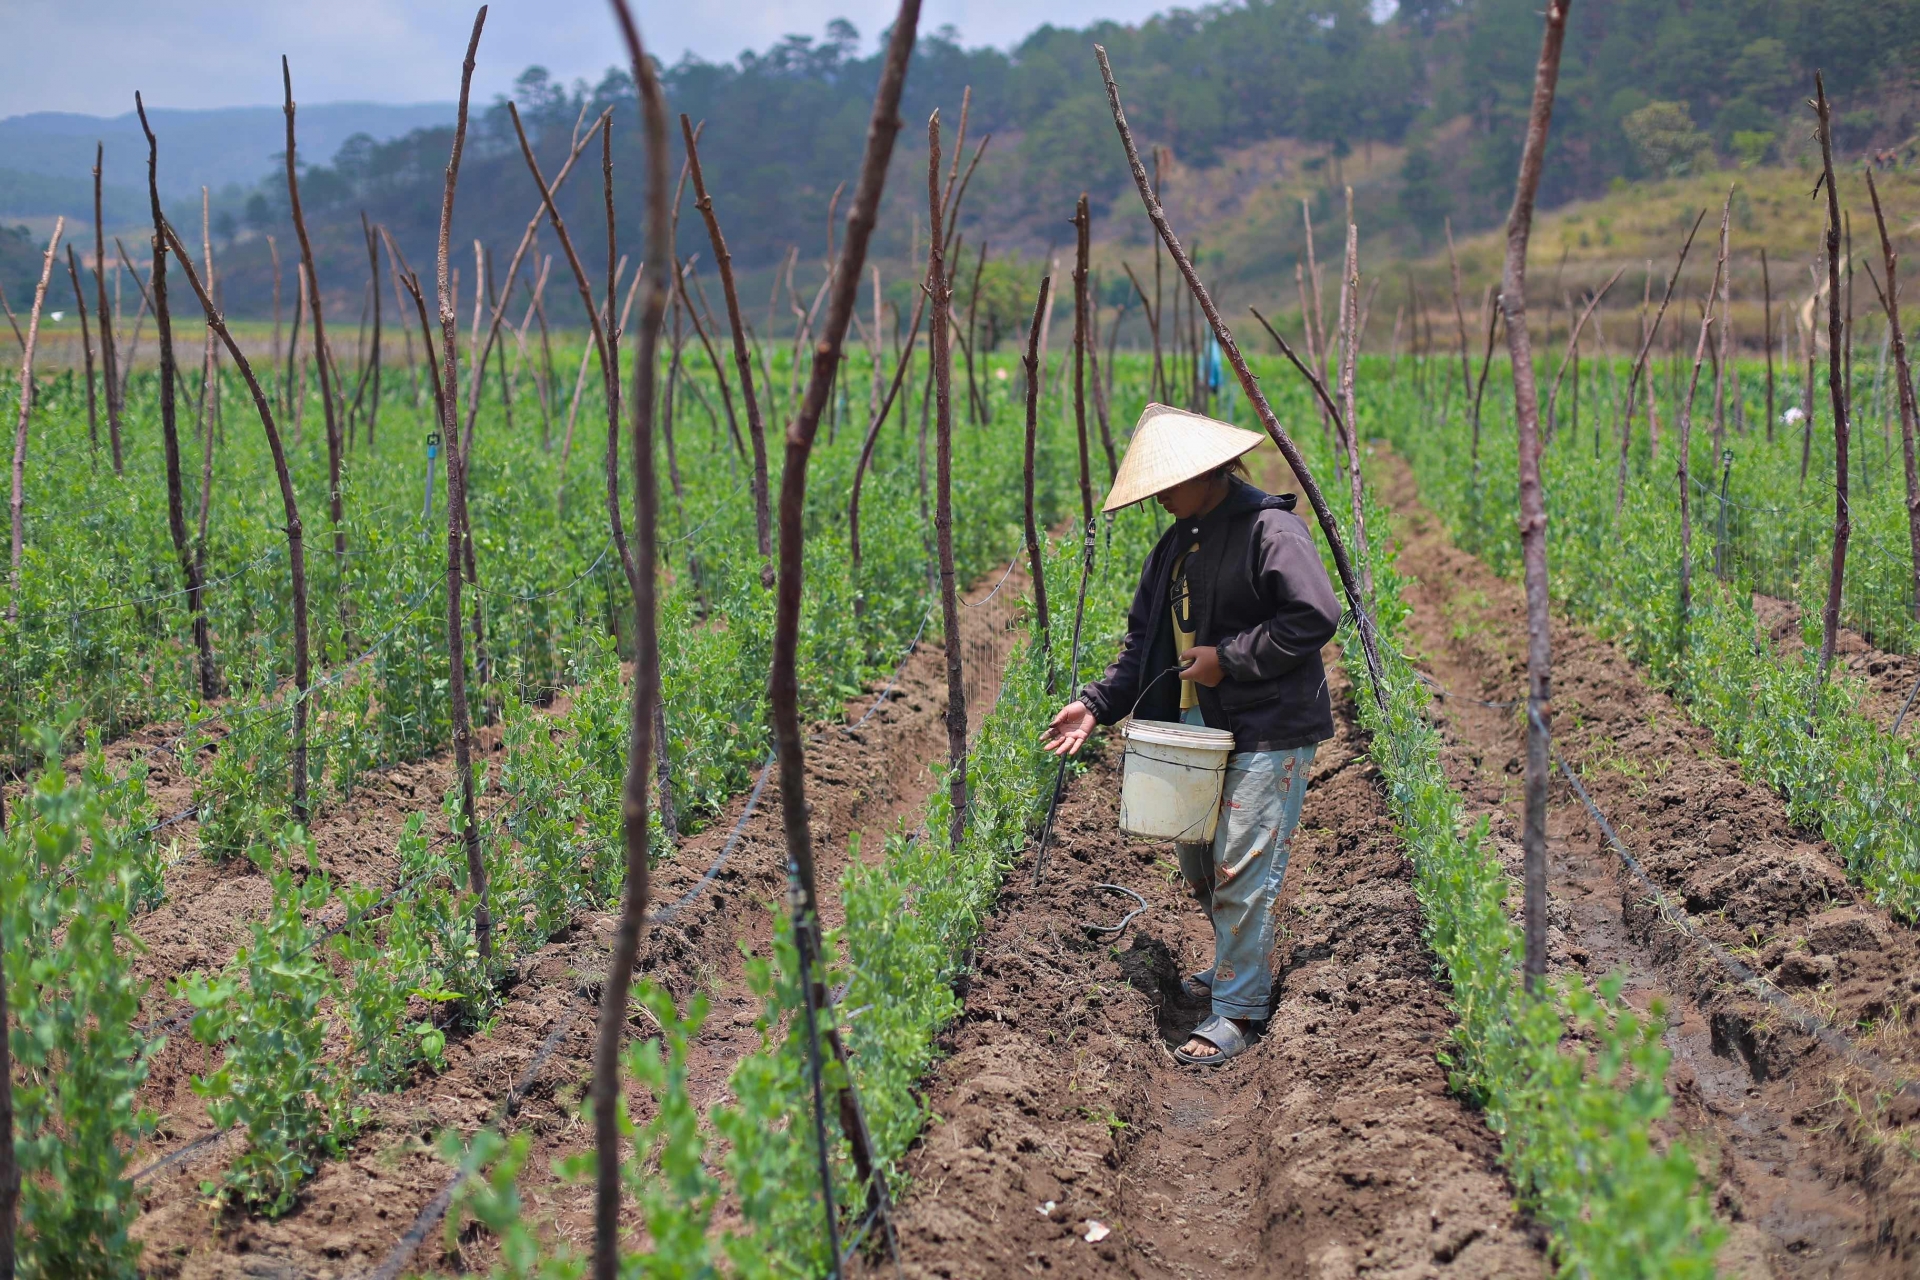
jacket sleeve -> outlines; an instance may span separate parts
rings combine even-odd
[[[1094,713],[1098,724],[1114,725],[1129,712],[1141,693],[1142,672],[1152,640],[1152,621],[1149,617],[1154,597],[1152,578],[1158,557],[1149,554],[1128,613],[1126,633],[1117,656],[1102,677],[1083,686],[1077,695]]]
[[[1256,539],[1250,550],[1252,579],[1259,599],[1273,610],[1271,618],[1216,643],[1220,666],[1227,677],[1237,681],[1269,680],[1284,674],[1316,654],[1335,635],[1343,614],[1316,546],[1299,518],[1283,512],[1263,512],[1255,523]]]

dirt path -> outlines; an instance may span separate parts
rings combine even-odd
[[[445,1128],[468,1132],[492,1119],[503,1096],[533,1068],[511,1128],[535,1139],[523,1184],[529,1216],[551,1220],[574,1241],[590,1238],[591,1187],[557,1182],[549,1174],[553,1160],[591,1148],[578,1114],[592,1058],[593,1013],[615,918],[595,912],[523,962],[496,1020],[485,1032],[448,1047],[449,1069],[398,1093],[365,1098],[373,1119],[344,1156],[321,1167],[290,1214],[276,1222],[209,1215],[197,1193],[198,1181],[218,1170],[218,1155],[168,1171],[143,1189],[145,1211],[134,1231],[146,1244],[148,1274],[185,1277],[332,1277],[363,1274],[378,1265],[449,1181],[433,1144]],[[691,1052],[691,1093],[700,1104],[721,1099],[735,1063],[760,1045],[754,1022],[760,1008],[744,980],[742,948],[764,956],[773,937],[769,904],[785,893],[785,859],[777,785],[770,783],[742,825],[738,843],[706,887],[669,922],[650,929],[642,951],[643,975],[666,986],[683,1005],[697,991],[706,993],[713,1009]],[[868,856],[879,856],[885,833],[919,812],[933,783],[929,762],[945,759],[945,656],[929,642],[908,658],[888,697],[856,732],[826,722],[811,726],[808,783],[821,884],[837,880],[854,834]],[[1013,638],[1009,630],[1025,592],[1017,570],[993,600],[961,612],[969,681],[979,695],[973,716],[984,715]],[[671,904],[697,885],[749,807],[742,795],[701,834],[687,838],[653,876],[656,903]],[[443,1256],[436,1222],[408,1271],[487,1266],[491,1243],[469,1241],[455,1256]],[[629,1087],[628,1105],[640,1120],[653,1112],[645,1091]],[[859,720],[876,701],[872,694],[851,703],[846,723]],[[829,927],[837,922],[838,894],[828,893],[822,910]],[[630,1019],[634,1035],[646,1036],[652,1025],[637,1009]],[[192,1138],[196,1131],[182,1124],[171,1146]],[[979,602],[998,573],[970,594]]]
[[[1911,1276],[1920,1253],[1920,1170],[1906,1124],[1920,1106],[1886,1095],[1740,987],[1709,954],[1666,920],[1630,880],[1570,788],[1556,782],[1548,824],[1553,895],[1550,962],[1596,976],[1623,970],[1633,1002],[1667,1001],[1677,1126],[1715,1165],[1719,1209],[1735,1228],[1721,1265],[1736,1276]],[[1816,835],[1790,826],[1779,797],[1718,754],[1711,739],[1611,646],[1556,617],[1554,640],[1555,740],[1599,806],[1689,923],[1910,1077],[1920,1073],[1920,1048],[1906,1028],[1920,1007],[1920,939],[1858,899],[1834,850]],[[1523,593],[1447,541],[1400,458],[1378,447],[1372,464],[1383,495],[1394,509],[1402,572],[1409,573],[1413,656],[1449,695],[1435,707],[1445,736],[1444,762],[1472,812],[1488,815],[1501,854],[1517,867],[1523,733],[1509,702],[1524,690]]]
[[[1016,869],[981,942],[965,1015],[948,1035],[951,1054],[927,1085],[936,1121],[907,1160],[913,1187],[896,1214],[907,1272],[911,1277],[1098,1276],[1541,1276],[1540,1242],[1512,1208],[1512,1192],[1495,1163],[1499,1146],[1480,1118],[1450,1096],[1435,1056],[1451,1026],[1400,850],[1341,687],[1339,737],[1320,747],[1289,872],[1275,1011],[1266,1038],[1243,1059],[1213,1071],[1179,1067],[1170,1054],[1205,1010],[1180,994],[1180,977],[1211,959],[1211,932],[1179,882],[1170,846],[1125,839],[1117,831],[1117,745],[1075,782],[1062,809],[1045,884],[1032,888],[1030,862]],[[1121,936],[1089,934],[1085,923],[1116,924],[1137,903],[1092,887],[1104,881],[1127,885],[1150,904]],[[1090,1221],[1112,1233],[1089,1243]]]

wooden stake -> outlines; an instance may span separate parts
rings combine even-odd
[[[84,291],[80,285],[78,264],[70,241],[66,248],[70,276],[82,331],[84,368],[88,416],[90,447],[96,455],[99,445],[93,347],[89,331],[87,305]]]
[[[1023,363],[1025,371],[1025,442],[1023,476],[1024,482],[1024,531],[1034,598],[1035,626],[1048,676],[1048,689],[1053,685],[1050,655],[1050,625],[1043,558],[1035,506],[1035,467],[1038,403],[1038,343],[1041,318],[1048,306],[1051,276],[1043,276],[1040,283]]]
[[[680,116],[688,163],[696,197],[695,206],[705,222],[720,279],[733,342],[734,361],[741,388],[753,456],[752,489],[755,513],[756,543],[762,562],[762,585],[770,588],[773,584],[769,475],[765,421],[755,390],[743,319],[730,255],[705,181],[698,154],[696,136],[687,115]],[[724,376],[721,377],[723,397],[726,389]]]
[[[1545,503],[1540,472],[1541,443],[1537,391],[1526,312],[1525,275],[1527,249],[1553,105],[1570,0],[1549,0],[1531,107],[1513,203],[1507,222],[1507,246],[1499,296],[1512,366],[1518,439],[1519,519],[1528,626],[1528,720],[1523,837],[1525,894],[1525,976],[1528,989],[1541,995],[1545,984],[1547,927],[1547,797],[1550,762],[1551,668]]]
[[[1089,439],[1087,430],[1085,385],[1087,334],[1087,274],[1090,249],[1090,224],[1087,195],[1083,192],[1079,198],[1072,221],[1076,234],[1076,254],[1072,280],[1074,292],[1074,375],[1074,414],[1077,437],[1080,491],[1084,525],[1091,525],[1094,519],[1094,504],[1091,484]]]
[[[296,167],[295,122],[296,107],[291,88],[290,66],[284,54],[282,59],[286,145],[284,155],[292,219],[301,250],[303,270],[307,286],[307,306],[311,314],[314,352],[326,424],[328,459],[329,510],[334,532],[335,569],[340,591],[340,607],[344,618],[348,609],[345,581],[346,536],[341,482],[342,450],[341,428],[337,416],[324,322],[324,313],[313,253],[302,209]]]
[[[1842,327],[1839,270],[1841,219],[1833,173],[1830,112],[1821,71],[1815,70],[1816,111],[1823,166],[1821,181],[1827,192],[1827,225],[1824,238],[1828,300],[1828,386],[1833,416],[1835,459],[1835,511],[1828,590],[1823,615],[1823,636],[1819,658],[1820,679],[1824,685],[1835,653],[1851,528],[1849,501],[1849,473],[1850,413],[1842,364],[1845,338]]]
[[[1880,296],[1888,319],[1890,344],[1893,357],[1901,428],[1910,547],[1914,569],[1913,607],[1915,619],[1920,621],[1920,466],[1916,460],[1916,428],[1920,414],[1904,334],[1901,326],[1897,277],[1898,255],[1888,234],[1876,187],[1869,168],[1867,180],[1880,238],[1887,283]]]
[[[94,268],[97,298],[96,315],[100,332],[102,381],[106,399],[111,461],[116,475],[122,475],[124,471],[120,418],[122,401],[113,328],[113,314],[109,306],[104,272],[106,263],[102,214],[102,180],[103,144],[97,144],[95,164],[93,168],[95,257]]]
[[[1102,73],[1111,111],[1146,211],[1213,332],[1270,438],[1274,441],[1305,492],[1323,531],[1356,624],[1376,698],[1384,708],[1383,675],[1374,620],[1349,558],[1337,522],[1304,457],[1280,423],[1191,262],[1174,233],[1146,175],[1125,116],[1104,46],[1095,45],[1095,55]]]
[[[966,825],[967,787],[967,713],[952,534],[952,480],[951,331],[952,281],[942,250],[939,117],[937,107],[928,122],[929,163],[927,184],[930,215],[930,249],[926,283],[930,296],[930,343],[935,393],[935,532],[943,616],[948,693],[946,720],[948,738],[949,836],[951,849],[960,850]],[[1082,490],[1085,495],[1085,421],[1081,425]]]
[[[19,381],[19,410],[13,446],[10,509],[11,536],[10,589],[7,615],[9,623],[18,619],[23,549],[24,465],[28,438],[28,429],[34,401],[33,363],[39,322],[52,274],[52,268],[64,228],[64,216],[59,216],[43,257],[43,267],[35,291],[27,329],[22,344],[22,363]],[[4,1024],[0,1024],[0,1035],[5,1033]],[[11,1186],[0,1194],[11,1194]]]
[[[1668,279],[1662,301],[1642,343],[1630,374],[1626,409],[1622,428],[1615,511],[1616,518],[1624,507],[1628,469],[1632,419],[1635,405],[1634,393],[1641,375],[1645,370],[1650,351],[1660,328],[1692,243],[1706,212],[1704,206],[1698,214],[1680,251],[1673,271]]]

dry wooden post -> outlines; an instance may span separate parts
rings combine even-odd
[[[282,332],[282,271],[275,237],[269,234],[264,237],[268,246],[272,271],[272,289],[273,327],[268,366],[269,379],[277,384]],[[394,286],[398,297],[398,282]]]
[[[988,248],[988,241],[983,237],[980,245],[967,308],[961,343],[967,370],[970,421],[977,426],[986,424],[987,419],[986,404],[977,379],[974,357],[974,347],[976,340],[976,309]],[[981,364],[984,373],[985,358],[983,354]]]
[[[1096,276],[1088,288],[1089,299],[1087,308],[1089,372],[1096,417],[1099,426],[1102,446],[1109,465],[1109,482],[1117,475],[1118,458],[1115,449],[1111,430],[1109,396],[1101,371],[1099,352],[1100,345],[1098,288]],[[1110,377],[1112,360],[1109,352],[1108,363]]]
[[[1306,257],[1305,283],[1306,287],[1306,301],[1311,303],[1310,328],[1311,347],[1308,355],[1323,381],[1328,377],[1330,354],[1321,309],[1321,278],[1318,271],[1309,201],[1303,197],[1301,201]],[[1309,320],[1303,309],[1303,323]]]
[[[10,507],[11,533],[10,591],[7,616],[9,623],[18,619],[23,544],[24,466],[30,419],[34,401],[33,365],[39,321],[51,279],[52,267],[64,229],[64,216],[59,216],[43,258],[43,267],[35,292],[26,333],[22,342],[22,364],[19,382],[20,404],[13,446]],[[4,1035],[4,1024],[0,1024],[0,1035]]]
[[[111,309],[109,305],[105,279],[106,261],[102,215],[102,179],[103,145],[97,143],[95,164],[92,171],[94,194],[95,279],[97,300],[96,313],[100,334],[102,379],[106,400],[111,460],[116,475],[123,474],[124,466],[120,425],[121,397]]]
[[[1716,290],[1709,298],[1709,308],[1716,308],[1720,321],[1714,348],[1714,420],[1713,443],[1715,458],[1719,456],[1725,439],[1728,383],[1733,374],[1729,360],[1730,320],[1730,271],[1726,265],[1730,260],[1730,219],[1723,216],[1719,250],[1720,268],[1716,277]],[[1730,206],[1732,188],[1727,198]]]
[[[275,423],[270,398],[215,306],[209,288],[198,279],[190,259],[169,227],[167,233],[192,289],[204,311],[209,326],[229,352],[251,394],[271,451],[283,507],[293,601],[294,682],[291,773],[292,805],[295,820],[305,823],[310,816],[307,782],[307,695],[310,685],[308,601],[303,532],[296,495],[281,437]]]
[[[1481,408],[1484,389],[1489,372],[1499,314],[1497,289],[1490,285],[1487,292],[1485,309],[1487,317],[1485,346],[1481,368],[1475,385],[1471,415],[1471,442],[1470,447],[1472,492],[1477,495],[1479,491],[1480,464]]]
[[[1463,393],[1472,380],[1468,333],[1464,318],[1462,284],[1449,218],[1445,223],[1445,233],[1447,242],[1453,306],[1455,315],[1462,376]]]
[[[0,928],[0,1280],[15,1280],[15,1237],[19,1183],[19,1174],[15,1157],[10,1042],[10,1022],[8,1009],[4,930]],[[0,835],[5,831],[4,800],[0,798]]]
[[[87,303],[79,278],[79,269],[71,242],[66,247],[70,278],[82,330],[84,369],[90,444],[91,450],[96,456],[99,444],[93,348],[89,329]]]
[[[950,344],[952,281],[942,250],[939,115],[937,107],[928,121],[930,238],[926,286],[930,297],[930,342],[935,398],[936,481],[935,486],[935,532],[943,616],[948,695],[946,718],[949,751],[950,847],[959,850],[966,825],[967,785],[966,754],[967,714],[952,535],[952,462],[951,353]],[[1086,443],[1083,415],[1080,432],[1083,502],[1086,491]]]
[[[1300,307],[1306,357],[1311,367],[1318,369],[1320,365],[1315,327],[1309,301],[1305,272],[1301,263],[1296,261],[1295,269],[1296,287]],[[1331,437],[1332,429],[1332,419],[1324,405],[1316,402],[1324,433]]]
[[[1384,707],[1383,674],[1374,619],[1353,568],[1335,518],[1306,461],[1280,423],[1172,228],[1147,178],[1122,107],[1104,46],[1095,45],[1095,53],[1104,81],[1111,112],[1145,209],[1191,292],[1269,437],[1273,440],[1306,493],[1328,543],[1349,607],[1353,610],[1375,697]]]
[[[136,107],[148,144],[148,183],[153,224],[152,253],[152,302],[160,351],[159,390],[167,483],[168,525],[184,581],[198,661],[198,679],[202,698],[212,700],[220,690],[204,606],[200,568],[188,536],[182,492],[180,455],[176,415],[176,370],[166,282],[168,250],[164,232],[165,222],[157,186],[157,138],[148,124],[141,95],[136,91]]]
[[[778,567],[769,702],[781,787],[781,812],[789,863],[796,939],[808,979],[800,984],[811,1011],[822,986],[810,960],[819,954],[820,933],[810,819],[806,797],[805,748],[800,725],[797,657],[804,568],[806,471],[854,306],[899,123],[898,109],[919,19],[919,0],[903,0],[889,33],[838,271],[831,278],[829,302],[804,396],[787,430],[778,512]],[[841,1092],[841,1125],[854,1140],[856,1166],[866,1166],[869,1201],[885,1221],[885,1191],[875,1184],[864,1127],[850,1092]],[[824,1190],[829,1172],[822,1123],[816,1120],[815,1135]],[[837,1228],[829,1195],[827,1223],[832,1257],[838,1258]],[[829,1028],[826,1037],[837,1053],[844,1052],[837,1032]]]
[[[657,488],[653,456],[653,426],[658,338],[668,299],[671,247],[668,183],[668,126],[665,100],[624,0],[614,0],[640,98],[646,153],[646,281],[632,400],[632,444],[637,582],[634,617],[636,656],[629,753],[623,791],[624,893],[607,978],[603,985],[593,1072],[593,1107],[597,1164],[593,1269],[596,1280],[612,1280],[620,1272],[619,1227],[621,1164],[619,1100],[622,1050],[629,995],[649,895],[647,793],[650,753],[667,745],[654,742],[659,683],[655,604]],[[611,324],[612,289],[607,302]]]
[[[370,278],[372,285],[372,329],[370,359],[371,367],[370,401],[367,413],[366,428],[368,450],[374,450],[376,443],[377,416],[380,403],[382,374],[382,306],[380,292],[380,274],[375,235],[363,211],[361,215],[369,262]]]
[[[1038,338],[1041,318],[1048,304],[1051,278],[1043,275],[1040,283],[1023,363],[1025,374],[1025,442],[1023,476],[1024,484],[1024,533],[1033,588],[1035,623],[1050,688],[1052,684],[1052,665],[1050,659],[1050,626],[1043,558],[1035,507],[1035,468],[1038,397]]]
[[[1835,459],[1835,513],[1828,590],[1823,613],[1823,635],[1819,659],[1820,678],[1824,684],[1835,652],[1851,527],[1849,504],[1849,474],[1850,411],[1842,366],[1844,337],[1842,329],[1839,272],[1841,220],[1833,173],[1830,109],[1821,72],[1815,70],[1816,110],[1823,165],[1822,179],[1827,197],[1827,224],[1824,240],[1827,273],[1828,353],[1828,386],[1833,416]]]
[[[1709,342],[1721,278],[1726,266],[1725,254],[1732,188],[1723,209],[1721,251],[1716,261],[1715,276],[1705,301],[1691,378],[1677,418],[1677,480],[1679,496],[1681,549],[1679,566],[1678,647],[1684,649],[1690,637],[1691,598],[1691,464],[1692,408]]]
[[[328,452],[329,513],[334,533],[333,540],[342,616],[347,616],[346,565],[346,537],[341,479],[341,428],[338,419],[324,323],[324,312],[311,243],[304,219],[297,177],[295,127],[295,104],[291,89],[290,66],[284,54],[282,58],[285,128],[285,163],[291,215],[301,249],[302,265],[307,287],[306,304],[311,314],[314,357],[324,411]],[[457,435],[449,433],[448,440],[457,440]]]
[[[1525,974],[1528,990],[1539,993],[1545,980],[1547,927],[1547,796],[1550,764],[1551,668],[1545,503],[1540,474],[1541,445],[1537,394],[1526,314],[1525,275],[1527,248],[1552,110],[1570,0],[1549,0],[1526,136],[1507,231],[1507,245],[1500,292],[1515,389],[1520,507],[1519,518],[1528,624],[1528,720],[1523,837],[1525,881]]]
[[[860,539],[860,502],[864,477],[870,467],[881,427],[910,367],[924,313],[927,291],[923,288],[919,293],[903,352],[899,357],[891,382],[870,423],[856,467],[850,490],[848,511],[850,564],[857,593],[862,555]],[[855,605],[857,611],[864,609],[864,598],[856,594]],[[903,428],[908,411],[903,407]]]
[[[1902,437],[1906,502],[1914,577],[1913,606],[1916,619],[1920,621],[1920,466],[1916,459],[1916,419],[1920,419],[1907,349],[1900,319],[1897,277],[1898,257],[1888,234],[1876,187],[1869,169],[1867,179],[1879,233],[1887,282],[1881,298],[1889,323],[1889,340],[1893,357]]]
[[[1770,273],[1766,250],[1763,244],[1760,252],[1763,274],[1764,320],[1764,343],[1766,370],[1766,422],[1767,439],[1770,444],[1774,438],[1775,418],[1775,382],[1773,358],[1774,332],[1771,307]]]
[[[1622,427],[1615,510],[1616,518],[1624,508],[1628,470],[1632,418],[1635,406],[1634,395],[1640,377],[1645,370],[1651,349],[1659,331],[1692,243],[1706,212],[1704,206],[1698,214],[1680,251],[1673,271],[1668,279],[1662,301],[1644,338],[1630,373],[1626,409]],[[1649,404],[1652,404],[1651,374],[1649,374]]]
[[[1364,518],[1363,492],[1357,436],[1358,427],[1355,409],[1355,379],[1360,329],[1358,316],[1359,272],[1356,226],[1349,222],[1347,229],[1346,257],[1343,275],[1339,380],[1350,491],[1355,558],[1358,562],[1362,591],[1370,604],[1375,597]]]
[[[729,319],[735,367],[739,379],[753,457],[752,492],[755,513],[756,545],[762,561],[762,586],[773,586],[769,474],[765,421],[755,389],[750,357],[730,254],[707,188],[698,155],[696,135],[686,114],[681,115],[681,124],[688,165],[696,196],[695,205],[707,227]],[[723,398],[726,394],[726,379],[720,375]]]
[[[437,238],[436,283],[442,346],[439,395],[439,425],[447,456],[447,630],[449,657],[449,690],[456,769],[460,778],[462,837],[467,862],[469,891],[475,896],[474,915],[477,949],[484,959],[492,956],[492,923],[488,900],[487,873],[479,837],[479,823],[473,787],[471,716],[467,696],[465,643],[461,625],[462,541],[466,495],[458,413],[458,335],[450,256],[452,213],[466,131],[471,81],[487,8],[483,4],[476,15],[463,65],[454,139],[446,172]],[[289,161],[291,165],[291,99],[289,95]]]
[[[1587,322],[1611,288],[1621,278],[1626,268],[1623,264],[1588,302],[1570,331],[1566,352],[1557,371],[1547,399],[1547,442],[1551,443],[1555,421],[1555,406],[1559,388],[1570,362],[1577,360],[1579,339]],[[1575,380],[1575,401],[1577,406],[1578,386],[1578,374],[1576,365]],[[1574,427],[1577,431],[1577,409]],[[1478,417],[1476,392],[1476,422]],[[1484,385],[1484,368],[1481,384]],[[1596,440],[1598,431],[1596,418]]]
[[[1085,386],[1087,331],[1087,274],[1090,249],[1090,224],[1087,195],[1083,192],[1079,198],[1072,222],[1076,232],[1076,258],[1072,277],[1074,306],[1073,360],[1074,413],[1077,438],[1080,491],[1084,525],[1091,525],[1094,519],[1094,507],[1091,483],[1089,441],[1087,428]]]
[[[206,562],[215,439],[215,420],[219,411],[219,388],[217,380],[217,338],[209,329],[204,342],[199,428],[201,448],[201,471],[194,551],[196,574],[204,585],[206,578]],[[208,189],[203,186],[202,217],[202,242],[204,270],[210,291],[215,287],[215,274],[210,237]]]

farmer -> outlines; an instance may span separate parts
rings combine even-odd
[[[1336,632],[1342,612],[1306,523],[1294,513],[1295,495],[1269,495],[1248,482],[1242,457],[1262,441],[1256,434],[1161,404],[1146,406],[1103,508],[1110,512],[1152,496],[1174,521],[1147,558],[1128,616],[1128,630],[1114,664],[1054,717],[1044,739],[1055,754],[1076,754],[1094,728],[1131,715],[1141,720],[1174,721],[1232,731],[1235,745],[1225,773],[1222,811],[1211,843],[1176,844],[1181,872],[1215,928],[1214,964],[1187,980],[1190,994],[1211,997],[1211,1011],[1175,1055],[1182,1063],[1218,1065],[1246,1050],[1256,1025],[1268,1017],[1279,897],[1316,747],[1335,732],[1320,649]]]

